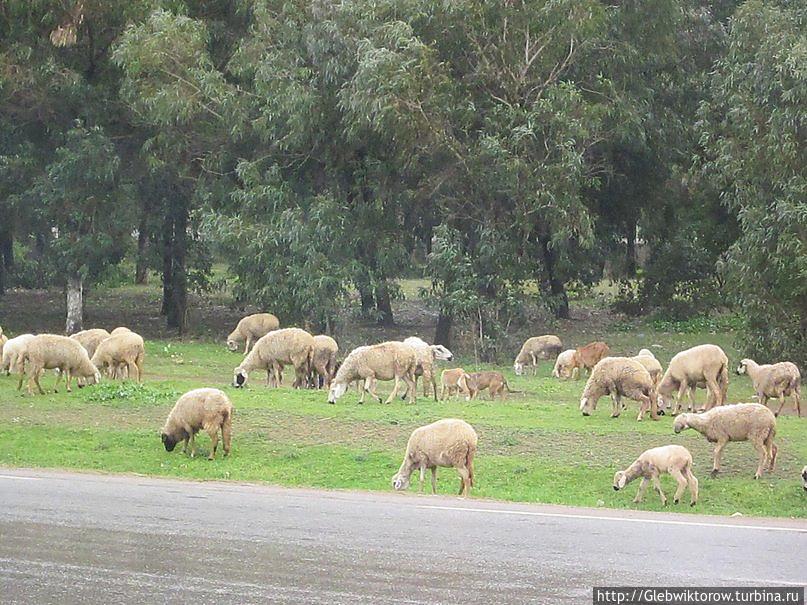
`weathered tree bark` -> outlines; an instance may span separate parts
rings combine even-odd
[[[163,299],[161,312],[166,316],[168,328],[176,328],[180,336],[186,331],[187,308],[187,282],[186,265],[187,243],[187,231],[189,220],[189,213],[187,200],[177,196],[169,204],[163,231]]]
[[[69,335],[73,334],[83,329],[83,279],[81,275],[77,273],[69,276],[68,275],[66,287],[66,322],[65,333]]]
[[[170,213],[166,213],[162,231],[162,248],[163,270],[162,278],[163,288],[163,294],[160,314],[166,316],[173,297],[172,291],[173,287],[173,220]]]
[[[376,304],[376,309],[378,313],[378,317],[377,324],[384,326],[391,326],[394,324],[394,320],[389,291],[386,278],[380,280],[375,292]]]
[[[355,280],[356,286],[360,296],[361,308],[361,315],[365,318],[370,317],[375,307],[375,300],[369,280],[365,276],[361,276]]]
[[[442,345],[449,349],[451,345],[451,331],[453,322],[453,318],[445,312],[441,310],[438,316],[438,318],[435,332],[434,343]]]
[[[555,317],[563,319],[569,319],[569,307],[568,298],[564,283],[557,274],[557,256],[551,247],[548,238],[542,238],[541,242],[544,254],[544,261],[545,269],[547,273],[550,293],[553,302]]]

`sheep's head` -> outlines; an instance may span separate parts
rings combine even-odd
[[[747,364],[749,360],[747,359],[743,359],[740,363],[736,370],[737,375],[741,375],[747,373]]]
[[[171,452],[175,447],[178,441],[174,436],[163,432],[161,435],[161,439],[166,451]]]
[[[444,361],[449,361],[453,360],[453,355],[451,351],[442,345],[433,345],[430,347],[433,353],[434,359]]]
[[[627,477],[624,471],[617,471],[614,476],[613,487],[614,490],[617,491],[625,487],[627,483]]]
[[[806,465],[802,471],[801,476],[802,477],[804,490],[807,491],[807,467]]]
[[[684,430],[689,428],[689,414],[681,414],[675,418],[673,428],[675,433],[677,434]]]
[[[595,406],[594,398],[586,396],[583,396],[581,399],[579,408],[583,416],[590,416]]]
[[[405,473],[399,471],[392,478],[392,486],[396,491],[400,491],[408,489],[410,482],[410,476]]]
[[[239,347],[239,346],[238,342],[232,339],[228,339],[226,345],[228,349],[232,352],[234,352],[238,351]]]
[[[334,404],[347,390],[347,383],[343,382],[337,382],[333,381],[331,385],[329,392],[328,399],[328,403]]]
[[[236,368],[234,372],[233,387],[240,388],[244,387],[248,379],[248,375],[246,371],[240,368]]]
[[[655,358],[654,354],[649,349],[645,349],[643,348],[638,352],[637,356],[644,356],[651,357]]]
[[[513,366],[514,370],[514,372],[517,376],[521,376],[523,374],[524,370],[524,364],[518,361],[518,360],[516,361],[515,361]]]

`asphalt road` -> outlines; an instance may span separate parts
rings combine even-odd
[[[113,476],[0,469],[0,602],[5,603],[210,603],[371,603],[591,603],[592,586],[637,585],[696,586],[739,585],[801,585],[807,581],[807,521],[644,514],[615,511],[510,504],[469,499],[288,489],[229,483],[199,483],[126,476]]]

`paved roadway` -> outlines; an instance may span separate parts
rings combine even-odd
[[[127,476],[81,474],[0,468],[0,602],[5,603],[156,603],[263,603],[366,604],[405,603],[590,603],[592,585],[800,585],[807,582],[807,521],[709,517],[510,504],[470,499],[292,489],[233,483],[200,483]]]

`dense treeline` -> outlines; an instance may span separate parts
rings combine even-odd
[[[170,326],[185,329],[188,289],[206,284],[213,256],[228,260],[237,299],[270,308],[287,321],[308,321],[327,331],[357,290],[363,315],[392,323],[396,277],[423,273],[440,312],[436,341],[447,343],[455,323],[473,324],[483,355],[495,352],[495,336],[521,314],[527,299],[545,306],[559,317],[569,316],[567,289],[597,282],[605,275],[622,280],[619,308],[639,314],[659,310],[681,317],[733,305],[745,320],[745,343],[764,357],[807,359],[807,200],[805,141],[807,94],[807,10],[801,2],[599,1],[269,0],[136,0],[122,4],[90,0],[8,1],[0,6],[0,287],[63,284],[68,294],[68,332],[80,324],[81,291],[127,256],[136,259],[136,279],[142,283],[151,269],[163,274],[163,311]]]

